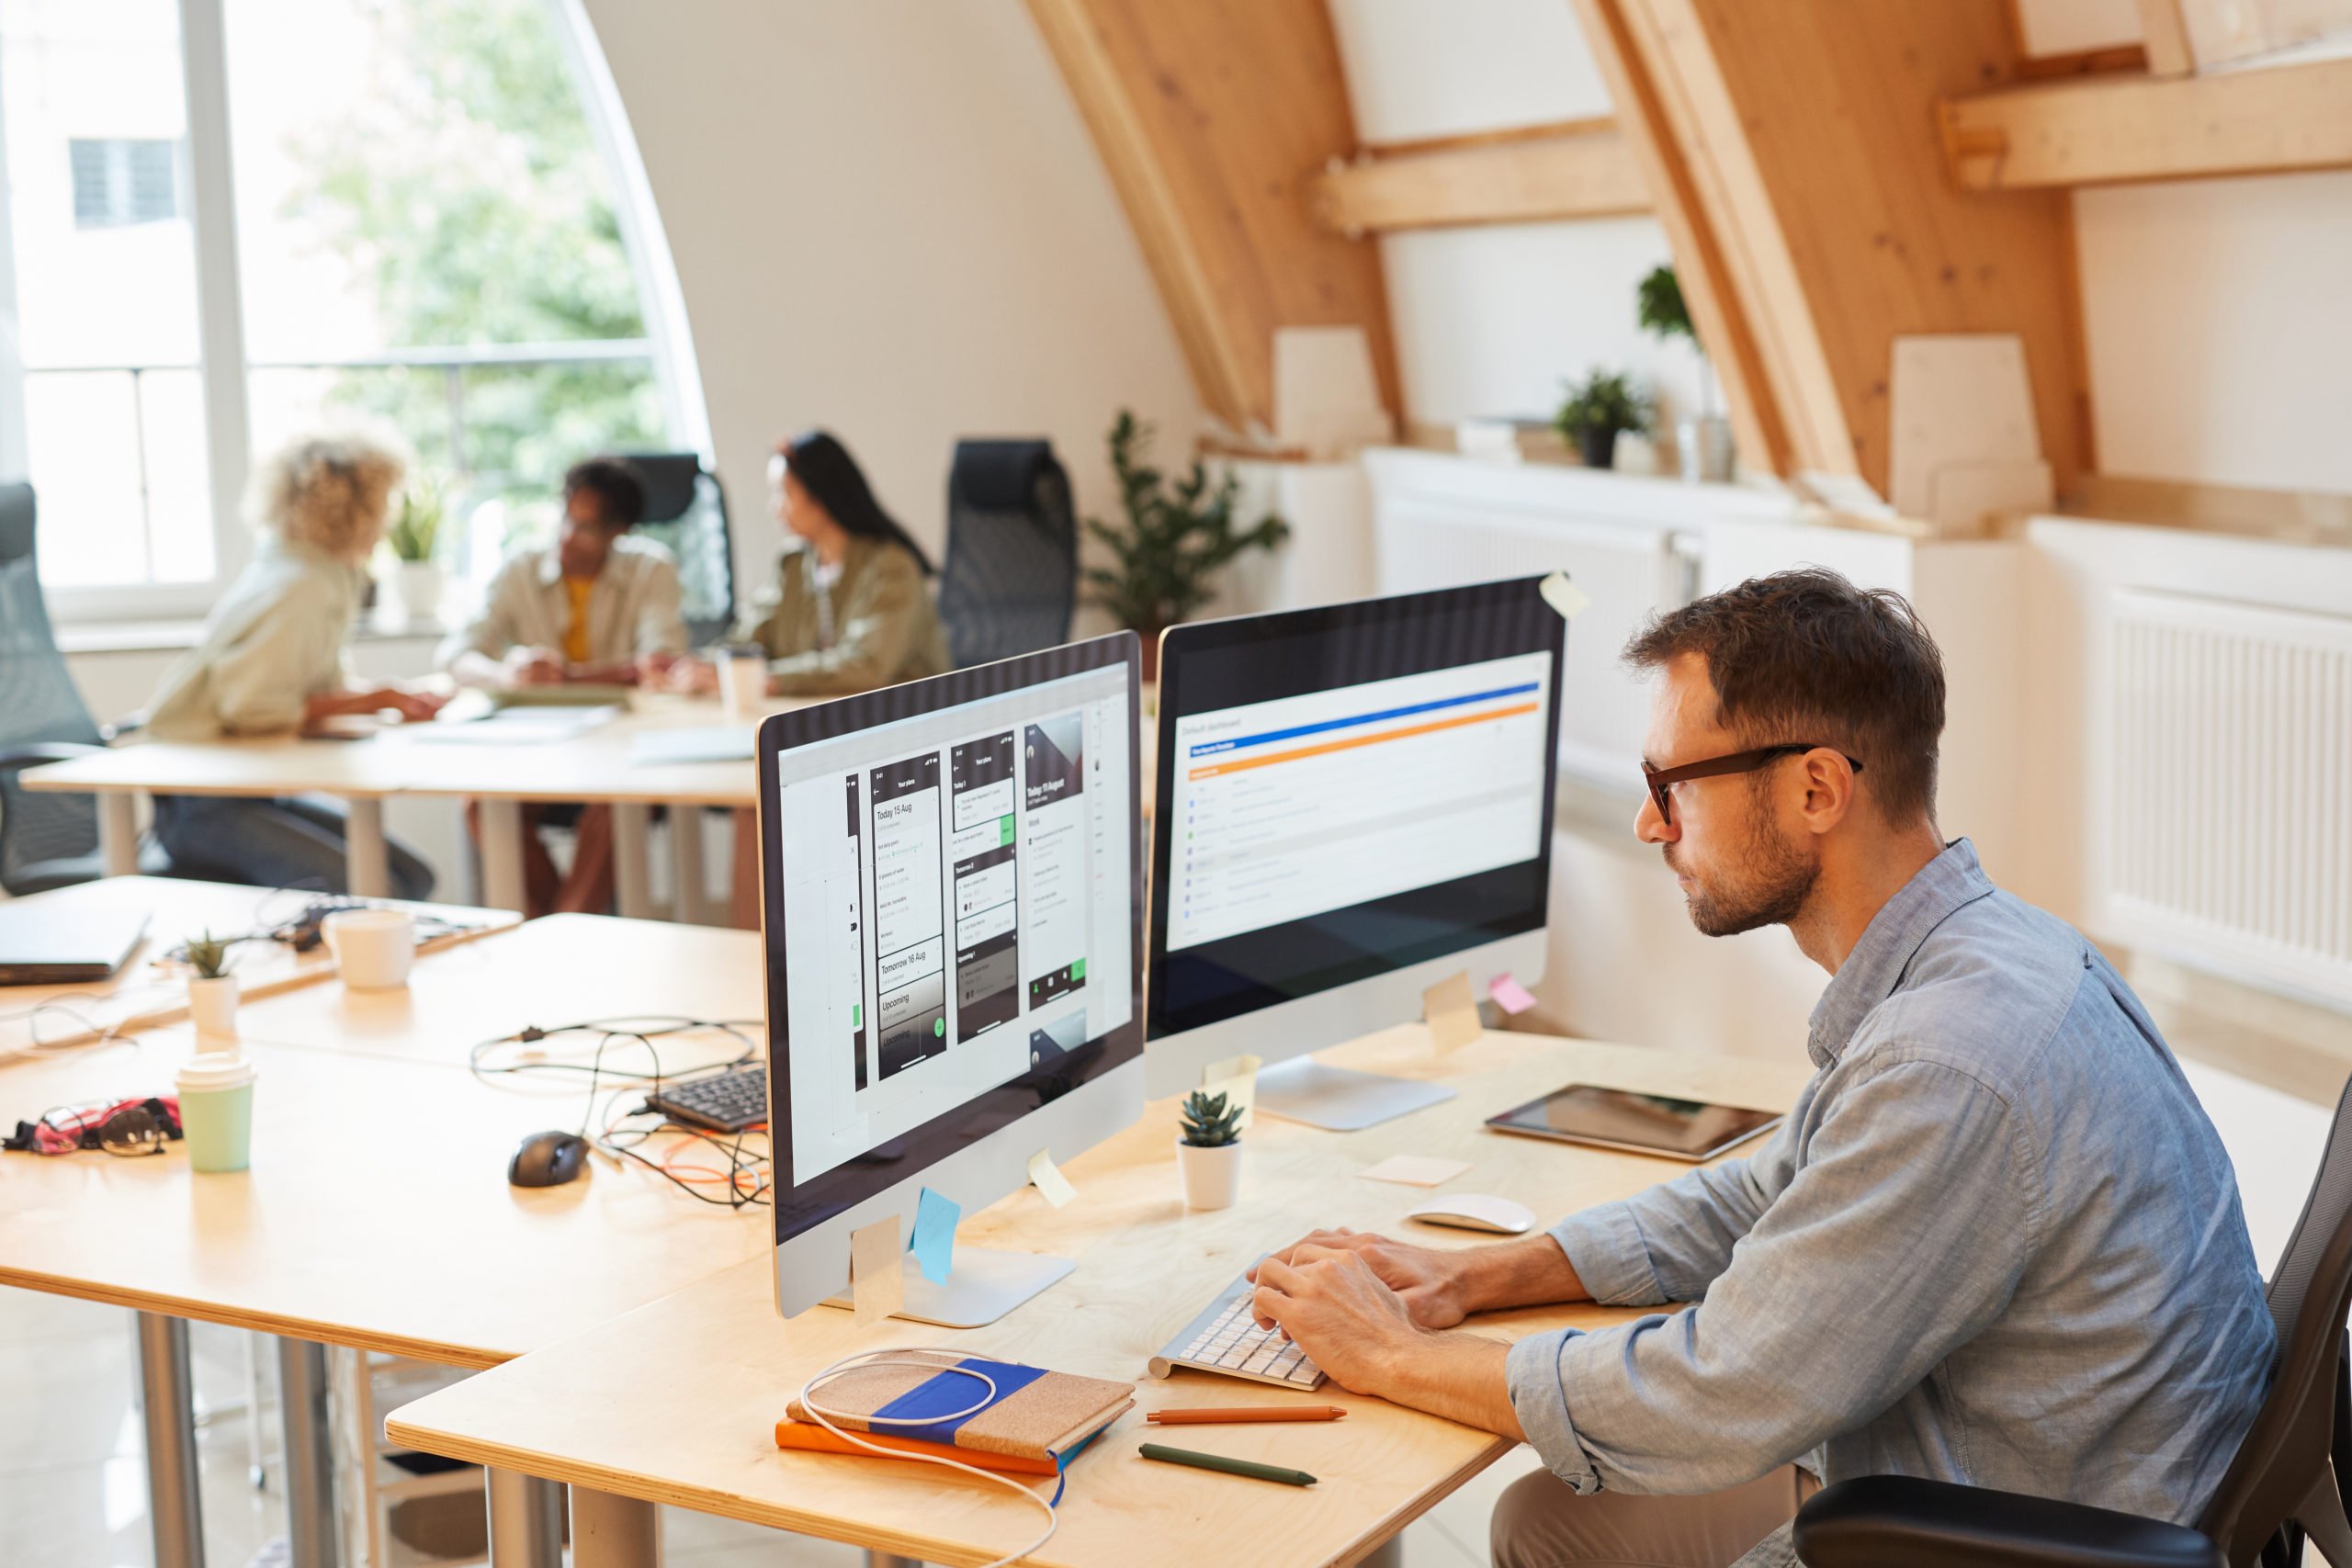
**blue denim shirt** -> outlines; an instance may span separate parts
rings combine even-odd
[[[1509,1391],[1522,1427],[1552,1472],[1577,1490],[1694,1495],[1728,1487],[1802,1459],[1827,1483],[1873,1472],[1928,1476],[2192,1523],[2219,1484],[2264,1391],[2275,1340],[2230,1163],[2210,1122],[2138,999],[2086,939],[2061,920],[1994,888],[1964,839],[1944,850],[1878,912],[1815,1009],[1808,1050],[1818,1071],[1763,1150],[1567,1218],[1551,1231],[1594,1299],[1611,1304],[1699,1303],[1600,1332],[1562,1331],[1521,1339],[1509,1354]],[[1783,1529],[1742,1562],[1792,1562]]]

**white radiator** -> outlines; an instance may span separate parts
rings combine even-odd
[[[2352,619],[2154,592],[2120,590],[2114,594],[2108,663],[2112,731],[2103,774],[2105,925],[2120,940],[2251,981],[2280,985],[2341,1002],[2352,1002]]]

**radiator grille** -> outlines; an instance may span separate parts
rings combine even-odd
[[[2107,921],[2120,938],[2250,980],[2280,983],[2336,1000],[2352,1001],[2352,620],[2141,590],[2116,594],[2109,652],[2112,739],[2105,784]]]

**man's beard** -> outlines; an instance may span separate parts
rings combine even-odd
[[[1688,898],[1689,917],[1701,934],[1715,937],[1737,934],[1765,926],[1792,923],[1804,908],[1820,874],[1819,863],[1773,831],[1758,815],[1732,879],[1710,889],[1694,879]],[[1689,876],[1675,866],[1670,844],[1662,847],[1669,868]]]

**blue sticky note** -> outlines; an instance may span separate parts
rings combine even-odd
[[[935,1283],[944,1283],[950,1276],[955,1231],[960,1219],[960,1206],[927,1187],[921,1190],[918,1209],[909,1247],[925,1278]]]

